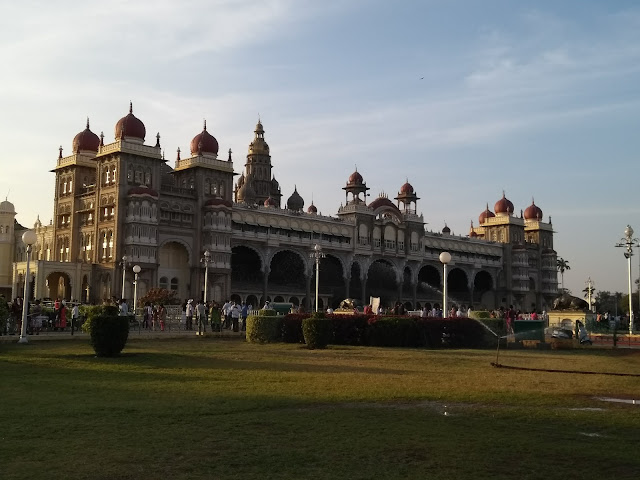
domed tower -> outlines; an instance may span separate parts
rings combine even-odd
[[[255,201],[261,204],[270,197],[276,202],[278,208],[280,207],[282,194],[278,183],[272,175],[272,166],[269,146],[265,140],[265,131],[259,119],[254,131],[254,139],[249,145],[245,170],[246,177],[252,176],[252,186],[255,193]],[[238,185],[238,190],[242,187]]]
[[[366,193],[369,189],[363,179],[362,175],[358,172],[356,167],[356,169],[350,176],[343,190],[345,190],[345,205],[366,205]],[[362,193],[364,198],[359,198]],[[349,194],[351,194],[351,199],[349,199]]]
[[[253,186],[254,180],[252,175],[247,175],[242,184],[236,191],[236,203],[244,203],[250,205],[252,205],[258,201],[255,190]],[[264,204],[265,199],[262,201]]]
[[[12,275],[13,277],[12,267],[14,259],[14,224],[16,212],[13,204],[6,199],[0,203],[0,266],[3,266],[0,270],[0,294],[4,294],[6,300],[10,300],[12,291]]]
[[[146,134],[146,129],[144,123],[133,114],[132,101],[130,103],[129,113],[118,121],[115,127],[115,136],[116,140],[124,140],[133,143],[143,144]]]
[[[415,192],[413,186],[407,181],[401,187],[397,197],[395,199],[398,203],[398,207],[400,207],[400,201],[403,205],[403,210],[405,214],[417,214],[417,201],[419,198]],[[413,203],[413,209],[410,207]]]

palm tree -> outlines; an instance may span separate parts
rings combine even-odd
[[[564,289],[564,280],[563,276],[565,271],[570,270],[569,261],[564,259],[560,256],[557,260],[557,269],[561,274],[561,286],[563,291]]]

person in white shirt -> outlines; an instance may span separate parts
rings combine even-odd
[[[231,307],[230,314],[232,321],[232,328],[234,332],[238,332],[239,330],[239,319],[241,314],[241,310],[240,306],[233,302]]]
[[[192,330],[193,328],[192,322],[194,313],[193,300],[189,299],[187,302],[185,313],[186,319],[186,325],[185,329],[188,330]]]

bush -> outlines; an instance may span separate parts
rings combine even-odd
[[[288,314],[284,316],[282,323],[281,340],[287,343],[304,343],[304,339],[302,325],[303,319],[308,317],[310,314]]]
[[[490,311],[482,310],[472,310],[470,315],[469,318],[482,320],[491,318],[491,313]]]
[[[397,316],[390,317],[378,317],[370,319],[367,337],[367,343],[374,346],[395,347],[413,347],[424,346],[424,342],[416,319],[421,317]]]
[[[118,306],[104,305],[83,305],[79,307],[79,312],[81,317],[84,317],[84,322],[81,327],[84,333],[91,333],[91,323],[94,318],[101,315],[117,316],[119,312]]]
[[[253,315],[247,317],[246,340],[251,343],[269,343],[281,341],[281,335],[283,316],[277,316],[273,310],[274,315],[270,316],[260,314],[265,310],[261,310],[257,316]]]
[[[151,288],[144,296],[138,299],[138,305],[144,305],[148,302],[153,305],[157,304],[170,305],[180,305],[180,300],[177,295],[177,291],[161,288]]]
[[[310,318],[305,318],[302,322],[302,329],[305,343],[309,349],[324,349],[333,340],[333,323],[331,319],[325,318],[323,312],[316,312]]]
[[[90,325],[91,344],[98,357],[108,357],[117,356],[125,346],[128,338],[129,328],[129,318],[126,316],[119,316],[105,312],[92,317],[90,321]]]
[[[355,314],[353,315],[344,315],[339,314],[328,317],[332,320],[334,337],[332,343],[340,345],[365,345],[369,319],[373,317],[372,315]]]

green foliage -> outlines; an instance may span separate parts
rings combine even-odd
[[[260,309],[262,310],[258,310],[258,316],[276,316],[277,314],[276,310],[270,309]]]
[[[117,316],[119,311],[118,307],[110,305],[83,305],[79,307],[79,313],[82,318],[83,316],[85,320],[81,327],[82,331],[86,333],[91,333],[92,320],[96,317],[100,315],[106,315]]]
[[[138,300],[138,305],[143,305],[149,301],[152,305],[158,304],[169,305],[180,305],[180,300],[177,295],[177,291],[160,288],[151,288],[145,295]]]
[[[110,357],[117,356],[125,346],[128,338],[129,328],[129,318],[126,316],[120,316],[109,314],[105,313],[92,317],[90,322],[91,324],[90,330],[91,344],[97,356],[102,357]]]
[[[325,317],[323,312],[316,312],[312,317],[304,319],[302,322],[302,329],[305,343],[309,349],[324,349],[333,339],[333,324],[331,320]]]
[[[366,337],[369,319],[375,317],[372,315],[357,314],[351,315],[343,315],[337,314],[330,317],[332,321],[333,325],[334,336],[333,343],[339,345],[364,345],[366,342]]]
[[[490,311],[482,310],[472,310],[469,318],[482,320],[491,318],[491,313]]]
[[[409,347],[424,346],[425,341],[421,341],[417,320],[413,317],[408,317],[394,316],[392,317],[381,317],[372,319],[367,334],[369,344],[374,346],[397,347]]]
[[[308,314],[301,314],[298,313],[294,314],[289,314],[284,317],[282,323],[282,341],[289,343],[304,343],[304,338],[302,328],[302,323],[303,319],[308,317]]]
[[[256,316],[252,315],[247,317],[246,340],[251,343],[271,343],[281,341],[281,332],[283,316],[277,316],[274,311],[274,315],[269,316],[260,314]]]

